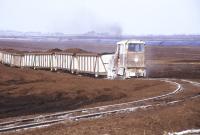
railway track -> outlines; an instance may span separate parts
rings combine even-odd
[[[160,81],[164,81],[167,82],[176,86],[175,90],[169,93],[162,95],[144,99],[125,103],[109,105],[97,107],[82,109],[70,111],[55,113],[53,114],[36,117],[24,119],[20,119],[18,120],[1,123],[0,124],[0,133],[15,131],[26,129],[48,126],[59,123],[67,121],[76,121],[82,119],[88,119],[105,116],[106,115],[120,113],[135,111],[138,109],[142,109],[149,108],[155,106],[165,105],[172,104],[180,102],[182,102],[186,99],[178,100],[167,101],[169,102],[162,100],[168,98],[174,95],[182,90],[182,86],[178,83],[167,79],[163,79]],[[196,95],[198,96],[189,97],[192,98],[200,97],[200,95]],[[190,83],[192,82],[187,82]]]
[[[200,133],[200,129],[191,129],[183,131],[180,132],[168,133],[168,135],[199,135]]]

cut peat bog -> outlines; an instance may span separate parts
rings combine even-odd
[[[66,73],[54,73],[49,71],[45,71],[39,70],[35,71],[31,69],[17,69],[0,65],[0,71],[1,75],[0,82],[0,89],[1,95],[0,104],[1,102],[0,118],[13,117],[15,116],[28,115],[56,112],[75,109],[92,106],[97,106],[124,102],[137,100],[154,96],[165,94],[174,90],[176,87],[165,82],[154,80],[131,79],[129,80],[115,80],[95,79],[87,77],[77,76]]]
[[[173,132],[178,132],[190,129],[200,129],[200,47],[196,46],[154,46],[146,45],[145,52],[147,74],[147,78],[134,78],[123,80],[119,79],[111,80],[86,76],[78,74],[71,74],[60,70],[55,72],[48,70],[34,70],[30,68],[16,68],[0,64],[0,123],[31,118],[43,118],[43,116],[50,115],[58,113],[84,109],[84,111],[72,113],[64,116],[65,120],[60,123],[53,124],[46,127],[15,131],[1,134],[30,135],[38,134],[45,135],[92,135],[97,134],[106,135],[125,134],[130,135],[134,134],[139,135],[166,135]],[[48,43],[24,41],[1,41],[0,48],[7,48],[7,51],[16,52],[16,50],[23,50],[19,53],[30,51],[35,52],[43,52],[54,53],[58,52],[71,53],[91,53],[114,52],[115,45],[100,45],[100,51],[96,49],[98,45],[94,47],[90,44],[81,44],[70,41],[69,45],[64,43],[57,43],[59,44],[50,43],[50,46],[46,47]],[[95,117],[78,118],[90,112]],[[103,113],[107,111],[109,113],[98,115],[99,112]]]

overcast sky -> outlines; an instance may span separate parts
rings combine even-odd
[[[138,35],[155,34],[200,34],[200,0],[0,0],[0,30],[13,30],[22,31],[57,32],[61,32],[69,34],[78,34],[83,33],[94,30],[98,32],[112,32],[117,33]]]

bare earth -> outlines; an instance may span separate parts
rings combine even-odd
[[[0,121],[10,120],[18,118],[22,116],[27,117],[34,115],[38,115],[81,108],[111,104],[136,100],[163,94],[167,93],[174,90],[176,87],[165,82],[154,80],[131,79],[129,80],[114,80],[96,79],[88,77],[79,76],[61,72],[54,72],[38,70],[14,68],[8,67],[0,64]],[[45,128],[22,131],[9,134],[26,135],[33,135],[37,134],[48,135],[58,135],[62,134],[69,135],[80,135],[85,134],[92,135],[96,134],[105,135],[113,135],[117,134],[122,135],[134,135],[161,135],[166,132],[179,131],[195,128],[200,129],[200,98],[189,100],[186,98],[184,102],[179,103],[167,106],[160,106],[125,114],[114,115],[98,119],[69,123],[60,124]],[[186,78],[195,81],[200,82],[200,47],[193,47],[179,46],[171,47],[147,46],[146,50],[147,68],[149,77],[157,77]],[[175,96],[174,99],[180,99],[183,97],[187,97],[200,94],[200,87],[189,84],[178,79],[177,81],[183,85],[183,92]],[[21,44],[8,42],[15,50],[20,48]],[[95,51],[88,48],[88,45],[81,48],[90,51]],[[4,43],[0,43],[0,48],[5,48]],[[38,43],[37,48],[43,48],[43,46]],[[107,49],[102,47],[101,50]],[[25,43],[23,47],[27,47]]]
[[[146,49],[146,56],[147,62],[146,62],[148,74],[149,77],[161,77],[180,78],[200,78],[200,47],[186,46],[147,46]]]
[[[0,75],[1,73],[0,82],[0,102],[1,106],[0,113],[0,118],[11,117],[9,116],[31,115],[37,113],[47,113],[75,109],[82,107],[109,104],[135,100],[147,97],[164,94],[175,89],[175,86],[171,85],[167,83],[158,81],[151,80],[140,80],[136,79],[126,80],[115,80],[95,79],[87,77],[81,77],[64,73],[59,73],[47,71],[43,71],[39,70],[35,71],[31,69],[17,69],[0,65]],[[158,87],[162,88],[162,92],[159,88]]]
[[[48,135],[86,135],[84,134],[91,135],[130,135],[145,135],[143,134],[152,135],[163,135],[168,132],[179,131],[190,129],[199,129],[200,125],[200,108],[199,99],[194,100],[186,102],[172,106],[164,107],[156,107],[152,109],[142,110],[135,112],[127,114],[122,114],[94,120],[85,121],[70,123],[61,124],[50,127],[39,129],[33,129],[29,131],[24,131],[20,133],[13,133],[19,135],[33,135],[37,134]]]

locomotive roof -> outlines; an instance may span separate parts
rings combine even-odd
[[[132,39],[133,40],[123,40],[119,42],[116,43],[119,44],[127,44],[128,46],[129,43],[138,44],[145,44],[145,42],[144,41]]]

